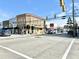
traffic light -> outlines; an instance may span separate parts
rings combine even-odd
[[[62,7],[62,11],[65,12],[65,5],[64,0],[60,0],[60,6]]]
[[[62,11],[65,12],[66,10],[65,5],[62,5]]]
[[[65,5],[64,0],[60,0],[60,6],[61,6]]]

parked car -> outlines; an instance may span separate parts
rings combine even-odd
[[[4,29],[0,29],[0,36],[10,36],[11,35],[11,31],[7,29],[8,30]]]
[[[53,34],[53,31],[50,30],[46,33],[49,34]]]
[[[47,34],[56,34],[56,31],[49,29],[47,30]]]

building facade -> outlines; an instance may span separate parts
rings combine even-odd
[[[4,22],[3,20],[3,28],[10,28],[11,27],[10,22],[9,20],[5,20]]]
[[[3,21],[3,28],[7,30],[10,30],[11,32],[11,34],[18,34],[17,23],[16,22],[16,18],[11,18],[11,19]]]
[[[19,29],[19,33],[24,33],[22,34],[31,33],[36,33],[34,34],[39,33],[43,33],[44,31],[44,22],[43,18],[30,14],[20,14],[22,15],[17,15],[16,18],[17,22],[17,26]]]
[[[14,34],[18,34],[18,30],[17,26],[16,17],[9,19],[9,23],[11,26],[10,27],[13,35]]]

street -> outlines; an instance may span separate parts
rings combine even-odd
[[[14,36],[6,37],[0,37],[0,59],[79,59],[79,48],[78,44],[79,46],[79,42],[78,38],[70,38],[66,37],[52,36],[44,36],[46,35],[42,36],[37,36],[23,35],[12,35]]]

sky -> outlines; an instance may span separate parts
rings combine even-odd
[[[14,17],[19,14],[28,13],[32,13],[32,14],[44,17],[47,16],[53,16],[53,14],[57,14],[61,15],[62,14],[62,10],[60,6],[60,0],[0,0],[0,21],[6,20],[10,18]],[[67,9],[67,12],[71,12],[70,8],[71,4],[71,0],[65,0],[65,4]],[[75,3],[78,4],[79,2],[79,0],[75,0]]]

